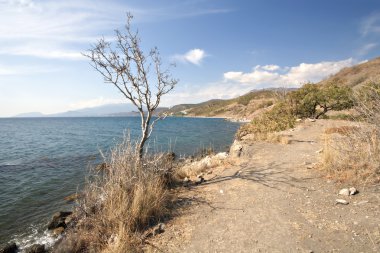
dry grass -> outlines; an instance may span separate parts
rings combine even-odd
[[[375,127],[368,125],[364,125],[359,128],[355,127],[349,128],[350,130],[346,132],[345,128],[331,128],[326,130],[327,134],[325,134],[325,143],[323,153],[323,168],[329,177],[336,179],[343,182],[350,182],[368,184],[380,182],[380,144],[379,146],[380,135],[379,131]]]
[[[240,140],[247,135],[251,135],[251,139],[258,140],[269,140],[274,137],[273,133],[285,130],[291,128],[295,126],[296,120],[292,113],[290,108],[283,103],[279,103],[275,105],[268,111],[259,116],[247,124],[242,126],[238,131],[236,135],[237,139]]]
[[[325,134],[331,134],[335,133],[346,136],[349,136],[353,134],[359,130],[360,128],[356,126],[342,126],[340,127],[335,127],[329,128],[325,130]]]
[[[338,128],[331,128],[326,130],[323,164],[324,169],[329,175],[342,181],[350,181],[367,184],[368,183],[376,183],[380,182],[380,110],[379,106],[380,102],[380,84],[376,83],[369,83],[356,92],[356,112],[360,121],[356,124],[359,126],[345,126]]]
[[[69,230],[65,241],[59,248],[58,252],[133,252],[140,251],[140,246],[142,242],[142,235],[146,229],[155,224],[167,215],[170,201],[170,197],[166,185],[171,182],[170,177],[171,164],[165,156],[159,156],[144,158],[140,164],[138,160],[138,154],[127,137],[124,142],[114,148],[106,162],[107,166],[102,170],[92,171],[77,207],[75,211],[77,223],[73,229]]]

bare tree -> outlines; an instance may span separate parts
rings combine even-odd
[[[113,84],[124,96],[128,100],[138,109],[141,117],[141,126],[142,134],[136,149],[139,153],[140,158],[143,156],[144,146],[151,134],[155,123],[162,117],[152,119],[154,112],[160,104],[162,96],[170,92],[178,82],[178,79],[173,79],[168,69],[163,70],[160,55],[158,49],[154,47],[146,56],[141,47],[141,40],[137,31],[132,31],[131,26],[132,15],[128,13],[124,32],[115,29],[116,37],[116,43],[107,42],[103,37],[84,55],[91,60],[91,64],[103,77],[105,82]],[[154,81],[154,85],[150,84]]]

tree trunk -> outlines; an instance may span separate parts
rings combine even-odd
[[[326,113],[327,113],[328,109],[327,107],[324,107],[323,111],[316,115],[315,119],[319,119],[318,118]]]

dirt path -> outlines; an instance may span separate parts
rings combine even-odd
[[[292,142],[288,145],[264,143],[251,143],[244,146],[240,165],[233,165],[213,170],[212,179],[201,185],[184,191],[181,195],[183,204],[190,204],[183,208],[180,215],[167,223],[166,231],[149,242],[153,245],[148,251],[165,252],[380,252],[380,187],[357,187],[361,193],[350,197],[338,196],[337,192],[343,186],[319,176],[317,170],[308,168],[318,161],[320,155],[315,152],[323,148],[320,136],[323,129],[339,122],[316,121],[306,123],[290,133]],[[336,198],[349,200],[349,205],[335,205]]]

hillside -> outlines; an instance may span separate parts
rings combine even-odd
[[[336,74],[320,82],[322,84],[330,82],[340,82],[351,87],[357,87],[362,85],[371,81],[380,81],[380,57],[368,61],[351,67],[343,69]]]
[[[177,116],[211,117],[222,117],[236,119],[246,119],[250,120],[267,108],[274,104],[277,95],[281,95],[281,89],[264,89],[262,90],[254,90],[246,94],[233,99],[229,99],[225,100],[217,99],[210,100],[199,104],[182,104],[173,106],[167,111],[170,115]],[[346,68],[318,83],[322,85],[331,82],[338,82],[351,87],[358,87],[371,81],[376,81],[380,80],[380,57],[351,67]]]
[[[250,92],[246,94],[233,99],[223,100],[219,99],[215,99],[207,101],[202,103],[196,104],[182,104],[174,106],[168,110],[168,113],[174,116],[193,116],[216,117],[223,117],[237,119],[251,119],[258,113],[264,109],[270,106],[274,103],[276,96],[279,90],[273,89],[267,89],[263,90],[255,90]]]

